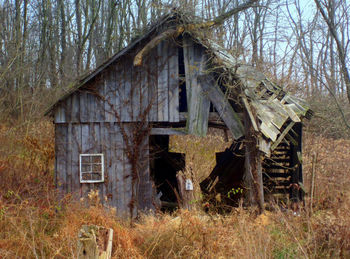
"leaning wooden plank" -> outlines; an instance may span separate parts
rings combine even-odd
[[[184,54],[184,59],[186,78],[186,86],[188,114],[187,125],[188,130],[189,134],[192,134],[200,136],[205,136],[207,132],[208,126],[209,112],[210,106],[210,102],[206,94],[204,94],[200,83],[198,80],[198,76],[204,73],[206,57],[203,48],[197,45],[194,45],[193,41],[189,38],[184,38],[183,42]]]
[[[218,113],[225,123],[230,130],[234,139],[238,139],[244,135],[244,129],[241,121],[239,117],[232,107],[229,103],[222,91],[220,90],[218,85],[213,77],[208,75],[200,76],[199,75],[198,79],[202,87],[204,92],[206,93],[208,97],[215,107]]]
[[[291,95],[287,93],[283,98],[283,101],[287,102],[289,104],[294,104],[303,116],[305,116],[307,111],[309,110],[309,105],[303,100]]]
[[[289,117],[295,122],[301,122],[300,118],[299,117],[294,111],[292,108],[290,108],[289,104],[284,104],[286,105],[282,105],[284,106],[284,110],[288,113]]]
[[[247,111],[253,127],[256,132],[260,131],[258,129],[258,128],[255,118],[254,118],[252,110],[249,103],[248,102],[247,98],[246,97],[242,97],[243,104],[245,105]]]
[[[271,151],[272,151],[280,144],[282,140],[290,130],[291,130],[295,123],[293,120],[285,129],[280,135],[276,141],[271,145]]]
[[[259,150],[265,153],[266,156],[269,157],[271,156],[271,142],[266,140],[261,136],[259,136],[258,141]]]
[[[272,123],[268,123],[262,122],[260,125],[260,129],[263,134],[268,138],[269,138],[273,141],[276,141],[277,137],[280,132],[279,131]]]

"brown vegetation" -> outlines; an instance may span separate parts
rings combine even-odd
[[[109,210],[103,206],[95,194],[91,193],[88,206],[72,200],[68,194],[63,200],[58,200],[53,183],[53,137],[52,126],[48,121],[30,125],[27,132],[22,128],[13,128],[2,126],[0,130],[0,140],[2,144],[0,148],[0,258],[73,258],[76,254],[77,234],[82,224],[96,224],[114,229],[113,250],[113,258],[226,258],[231,257],[254,258],[345,258],[350,256],[350,237],[348,212],[350,208],[350,195],[347,165],[350,158],[350,141],[342,139],[334,140],[316,136],[310,133],[304,135],[304,158],[305,186],[309,190],[312,168],[316,171],[315,192],[313,203],[306,197],[305,206],[300,207],[300,216],[293,215],[292,211],[275,206],[269,211],[259,216],[252,210],[240,207],[232,209],[231,214],[219,215],[214,212],[207,214],[199,210],[194,212],[178,211],[172,215],[167,214],[145,215],[139,219],[138,223],[131,227],[128,222],[115,217],[113,209]],[[172,140],[173,149],[186,151],[188,168],[199,182],[211,169],[214,162],[214,153],[225,148],[226,144],[221,136],[210,135],[206,139],[177,137]]]

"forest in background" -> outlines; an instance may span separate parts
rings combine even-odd
[[[54,135],[52,122],[43,116],[44,111],[60,95],[68,90],[76,78],[92,70],[145,31],[148,25],[173,8],[210,20],[245,1],[235,0],[170,1],[150,0],[31,0],[0,0],[0,258],[76,258],[77,233],[82,224],[95,224],[114,229],[113,258],[229,258],[233,256],[247,258],[346,258],[350,256],[350,236],[348,212],[350,208],[350,181],[348,175],[350,153],[349,131],[350,111],[346,73],[348,65],[349,25],[349,2],[338,0],[291,1],[259,0],[256,5],[233,16],[215,29],[216,40],[248,64],[252,64],[274,81],[311,103],[315,115],[311,121],[305,121],[303,156],[306,194],[305,203],[300,205],[300,217],[274,206],[259,217],[253,209],[237,207],[228,215],[218,215],[212,207],[212,213],[178,211],[173,215],[142,216],[135,226],[114,216],[113,210],[105,210],[98,196],[92,193],[87,200],[89,207],[75,201],[68,195],[59,202],[53,181]],[[211,170],[215,154],[227,145],[221,137],[210,135],[203,139],[190,137],[174,138],[173,147],[185,150],[190,159],[186,168],[197,176]],[[315,188],[311,199],[312,174]]]
[[[77,77],[92,70],[144,32],[146,28],[160,17],[174,8],[210,20],[243,3],[238,0],[197,0],[175,1],[147,0],[60,0],[56,1],[46,0],[1,0],[0,6],[0,101],[1,119],[19,120],[24,123],[41,117],[45,108],[70,88]],[[320,126],[320,132],[328,134],[332,137],[347,136],[349,129],[347,122],[349,118],[348,105],[349,94],[348,51],[350,37],[349,24],[350,14],[348,1],[332,0],[317,0],[313,1],[293,0],[288,1],[270,0],[259,0],[251,7],[230,17],[220,26],[215,27],[215,40],[230,50],[235,56],[256,67],[285,88],[309,100],[317,114],[314,122]],[[334,122],[324,125],[324,118],[337,118],[337,129]]]

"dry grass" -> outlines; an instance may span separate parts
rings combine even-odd
[[[74,258],[76,254],[76,240],[78,231],[83,224],[96,224],[114,229],[113,250],[113,258],[350,258],[350,219],[348,215],[350,208],[350,177],[348,177],[348,162],[350,158],[350,140],[333,140],[307,134],[304,139],[304,163],[305,185],[308,190],[310,183],[310,173],[314,164],[316,175],[316,194],[312,205],[307,196],[306,205],[300,210],[300,216],[295,216],[289,211],[283,211],[277,207],[272,211],[259,216],[253,210],[236,208],[228,215],[205,214],[201,211],[190,212],[186,211],[179,211],[172,215],[164,214],[142,216],[137,224],[131,227],[129,223],[116,218],[112,210],[108,210],[94,201],[89,208],[73,201],[68,196],[58,202],[53,185],[53,135],[52,126],[48,121],[30,126],[29,131],[5,127],[0,128],[0,222],[0,258]],[[214,153],[223,150],[227,145],[220,136],[210,136],[205,139],[193,138],[176,138],[172,140],[173,150],[187,153],[188,170],[200,181],[213,168],[215,159]]]

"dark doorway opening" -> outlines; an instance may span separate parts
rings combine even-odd
[[[150,147],[150,170],[151,176],[155,184],[157,193],[156,195],[160,201],[160,206],[163,211],[171,211],[177,208],[178,202],[178,188],[176,176],[177,172],[185,169],[185,154],[179,153],[169,152],[169,135],[151,135],[149,143]]]

